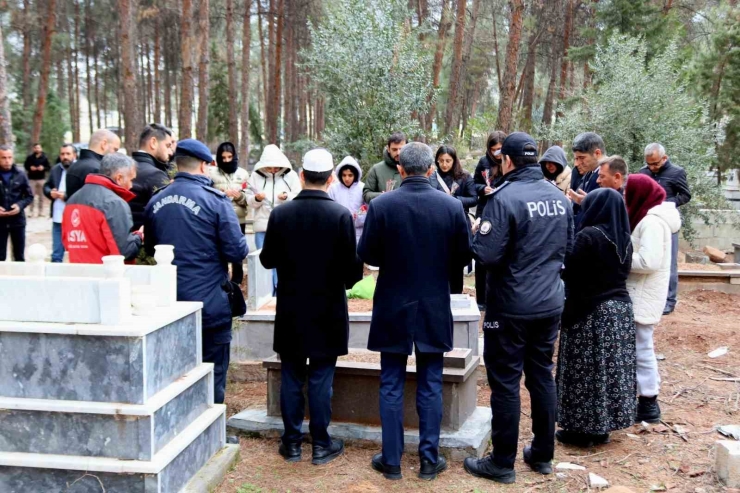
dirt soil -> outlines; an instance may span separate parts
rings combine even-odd
[[[516,464],[517,484],[510,486],[502,486],[467,475],[457,460],[433,484],[418,480],[418,457],[406,454],[403,461],[403,481],[389,482],[370,468],[371,457],[380,450],[349,447],[341,458],[326,466],[311,466],[310,461],[311,445],[304,445],[302,462],[291,464],[284,462],[277,453],[278,439],[241,438],[241,460],[216,491],[221,493],[341,491],[347,493],[393,491],[506,492],[565,492],[588,491],[587,474],[592,472],[607,479],[611,485],[627,486],[636,492],[656,491],[708,493],[738,491],[724,488],[718,481],[713,469],[714,459],[713,443],[723,438],[714,428],[721,424],[740,424],[740,383],[716,379],[740,377],[739,339],[740,333],[740,297],[704,290],[681,295],[675,313],[664,318],[656,331],[656,344],[662,380],[660,400],[664,422],[644,430],[639,425],[613,433],[611,444],[585,450],[557,444],[554,463],[569,462],[584,465],[586,472],[564,471],[563,478],[536,475],[519,459]],[[264,383],[230,384],[226,393],[229,415],[249,407],[263,407],[266,399]],[[530,405],[526,390],[522,384],[522,417],[520,425],[520,449],[531,440]],[[490,390],[484,383],[479,387],[478,400],[480,406],[489,405]],[[722,346],[729,346],[729,353],[716,359],[709,359],[706,353]]]

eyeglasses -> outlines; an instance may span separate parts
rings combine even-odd
[[[644,162],[648,167],[652,167],[659,166],[663,163],[662,158],[661,160],[651,163],[646,161]]]

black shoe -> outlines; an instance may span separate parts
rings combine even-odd
[[[662,314],[665,316],[666,315],[670,315],[675,309],[675,307],[672,307],[666,306]]]
[[[482,459],[466,458],[463,465],[466,472],[476,477],[487,479],[504,484],[513,484],[516,479],[516,474],[513,468],[503,468],[494,464],[491,456]]]
[[[344,442],[340,439],[333,439],[331,445],[328,447],[313,446],[312,464],[319,465],[327,464],[339,456],[344,452]]]
[[[287,444],[281,443],[279,447],[279,453],[286,461],[291,462],[297,462],[301,460],[301,443],[293,443]]]
[[[418,477],[421,479],[430,481],[436,479],[437,475],[447,469],[447,463],[446,459],[442,456],[438,456],[438,459],[436,465],[426,460],[422,460],[420,470]]]
[[[546,475],[552,474],[552,466],[551,462],[537,462],[533,461],[532,457],[532,453],[531,446],[526,446],[523,451],[523,459],[525,463],[529,465],[532,470],[541,474]]]
[[[560,443],[586,448],[592,447],[598,445],[606,444],[610,442],[609,434],[592,434],[575,432],[564,430],[558,430],[556,433],[556,438]]]
[[[379,454],[374,455],[371,462],[372,468],[377,471],[382,473],[385,478],[391,480],[398,480],[402,479],[401,469],[400,466],[388,466],[383,463],[382,453],[377,453]]]
[[[651,397],[646,397],[640,396],[638,399],[637,413],[636,418],[636,423],[645,422],[653,424],[659,423],[661,418],[661,413],[659,405],[657,401],[657,396]]]

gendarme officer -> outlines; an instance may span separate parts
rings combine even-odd
[[[226,290],[229,281],[227,263],[243,262],[248,253],[247,243],[240,229],[237,217],[226,195],[213,187],[208,171],[212,156],[208,148],[202,143],[193,139],[187,139],[179,142],[175,154],[175,161],[178,171],[173,182],[156,193],[146,206],[144,214],[145,242],[148,255],[153,255],[155,245],[160,244],[174,245],[175,258],[173,263],[177,266],[177,301],[202,301],[203,361],[214,363],[214,401],[223,404],[225,391],[231,336],[232,314]]]
[[[489,199],[473,244],[473,256],[487,271],[487,309],[484,321],[484,358],[491,392],[493,453],[482,460],[466,459],[463,466],[471,474],[504,483],[515,482],[514,462],[517,450],[520,413],[520,382],[523,371],[532,402],[533,443],[524,449],[524,461],[537,472],[549,475],[553,456],[556,409],[556,392],[552,374],[552,357],[564,301],[564,291],[560,275],[566,253],[573,244],[573,220],[572,209],[560,189],[545,180],[538,164],[536,142],[526,133],[516,132],[506,138],[501,149],[504,182]]]

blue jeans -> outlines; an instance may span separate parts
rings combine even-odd
[[[255,232],[255,243],[258,250],[261,250],[263,246],[266,233],[264,232]],[[276,290],[278,281],[277,273],[276,269],[272,269],[273,277],[273,296],[277,295],[276,294]]]
[[[404,405],[404,387],[406,376],[407,355],[381,352],[380,400],[380,413],[382,429],[382,455],[384,464],[390,466],[400,466],[404,445],[404,429],[403,425]],[[417,386],[416,405],[419,418],[419,455],[421,460],[427,460],[433,464],[437,463],[442,414],[442,395],[443,353],[421,353],[416,351]]]
[[[670,277],[668,294],[665,307],[666,310],[670,310],[674,309],[677,302],[678,274],[677,271],[677,259],[679,243],[679,232],[672,234]]]
[[[331,400],[333,393],[333,381],[336,365],[336,357],[320,358],[311,358],[307,366],[305,358],[294,358],[281,356],[281,380],[280,401],[281,413],[285,429],[282,439],[284,444],[301,443],[303,435],[301,429],[304,417],[305,401],[303,390],[304,385],[308,379],[308,395],[310,420],[309,427],[313,446],[330,447],[332,442],[327,430],[331,419]]]
[[[62,224],[60,223],[52,222],[52,239],[53,243],[52,248],[51,262],[59,263],[63,262],[63,259],[65,251],[62,241]]]

